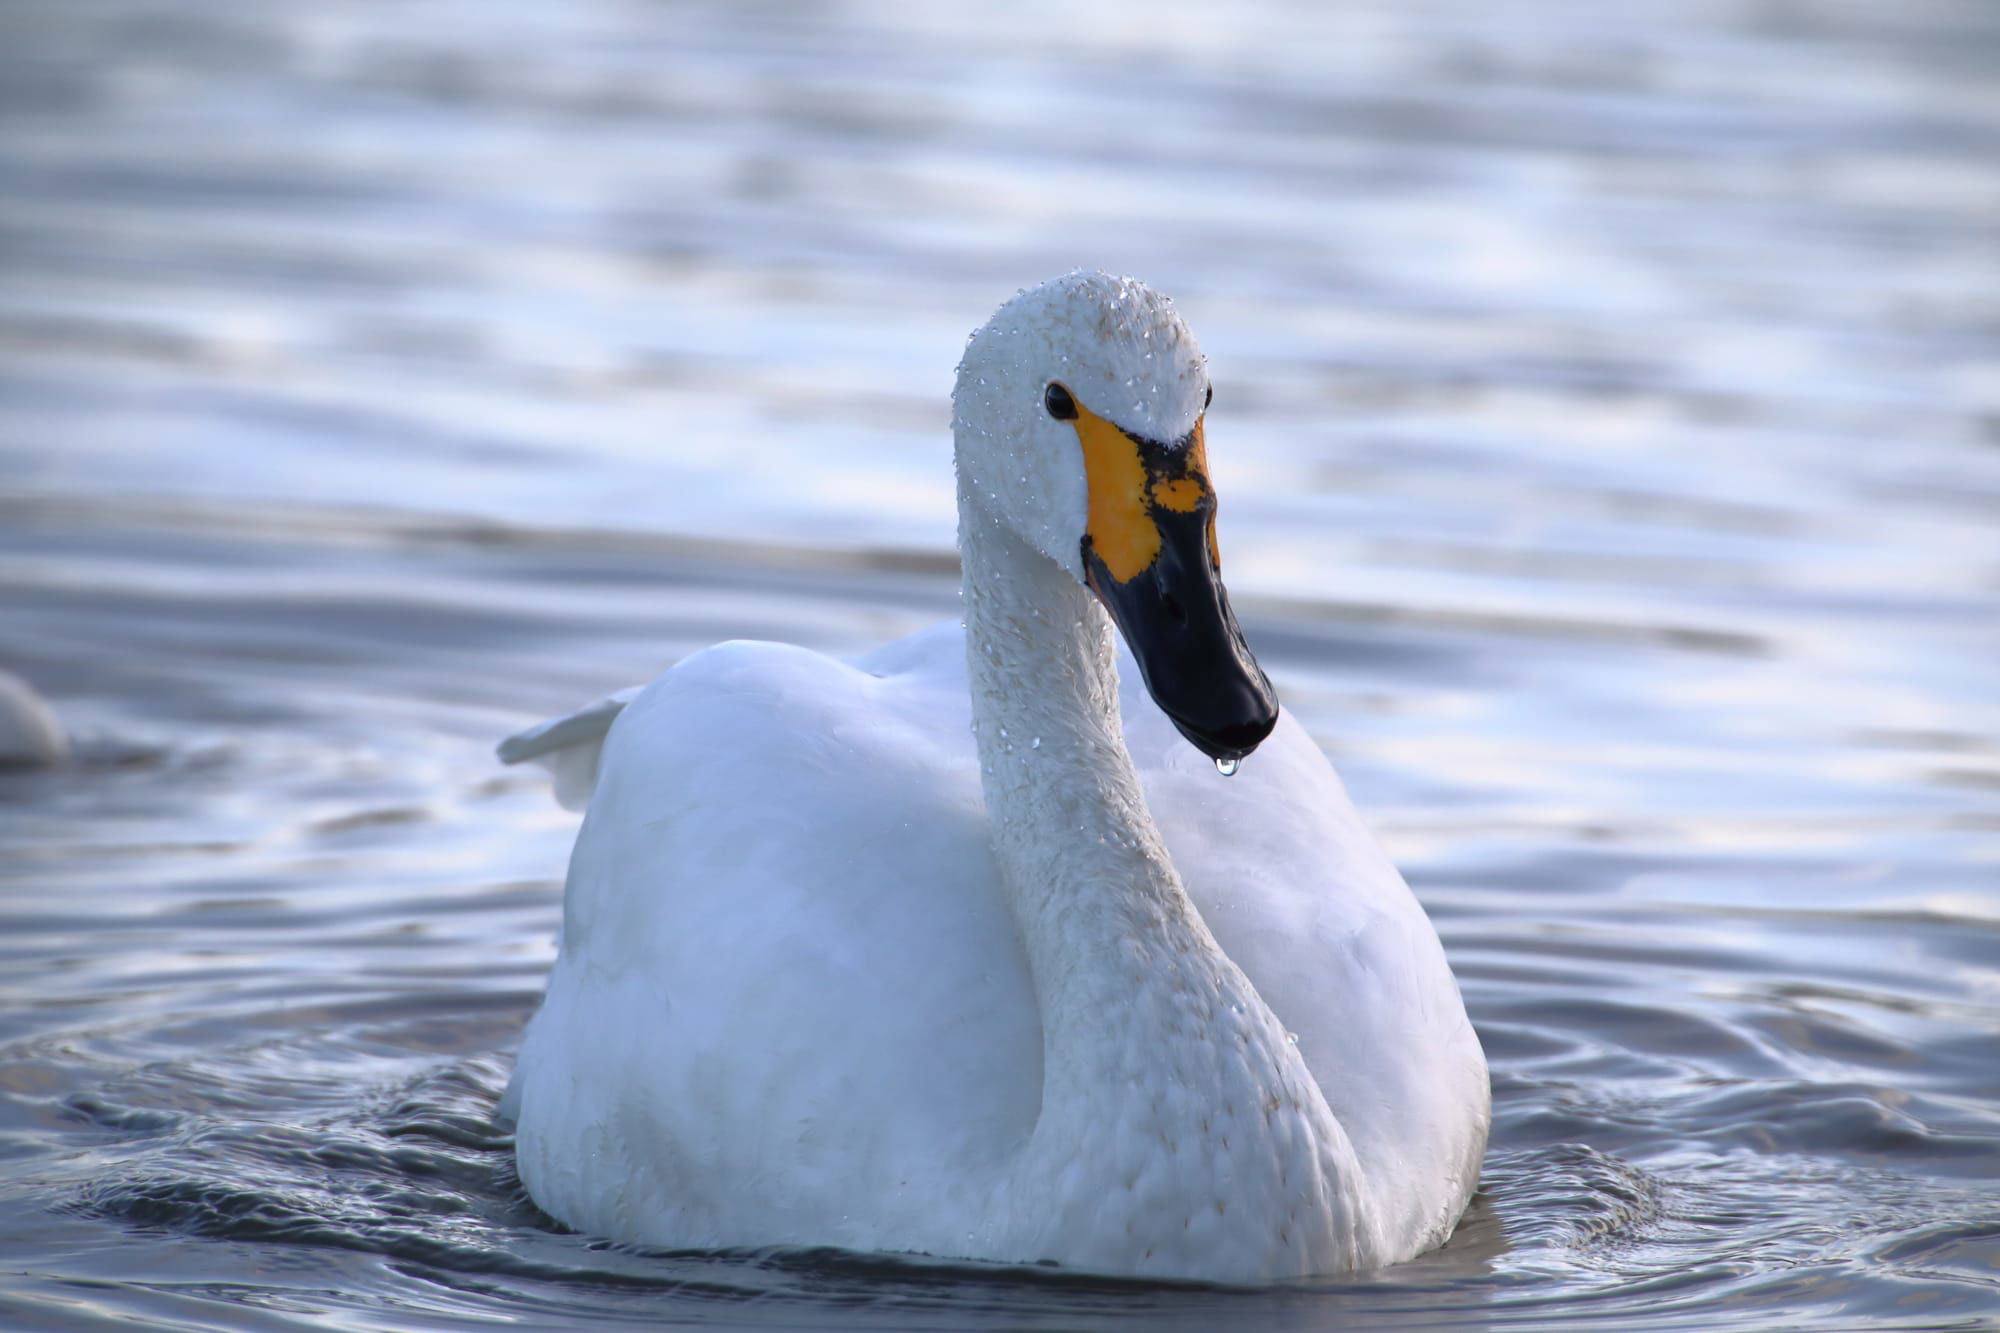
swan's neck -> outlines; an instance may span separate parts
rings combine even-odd
[[[1041,1114],[1009,1177],[1007,1205],[994,1211],[1030,1227],[1014,1240],[1027,1260],[1101,1243],[1105,1270],[1169,1271],[1195,1249],[1212,1272],[1218,1246],[1239,1246],[1244,1279],[1353,1267],[1367,1244],[1351,1206],[1353,1153],[1281,1024],[1213,937],[1189,898],[1147,808],[1119,721],[1116,660],[1109,620],[1071,576],[1020,540],[961,483],[960,519],[970,694],[997,865],[1028,959],[1044,1034]]]
[[[961,510],[969,685],[983,783],[1001,875],[1030,956],[1049,1034],[1050,1080],[1064,1072],[1075,1030],[1047,1020],[1049,1006],[1081,1012],[1102,1001],[1114,1020],[1133,984],[1146,984],[1146,972],[1108,946],[1126,938],[1166,936],[1185,954],[1217,953],[1187,898],[1145,804],[1120,726],[1115,652],[1110,621],[1072,577],[999,525],[983,519],[976,501]]]

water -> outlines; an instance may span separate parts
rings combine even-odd
[[[2000,24],[1981,2],[1750,4],[1027,7],[949,18],[893,7],[571,4],[229,6],[42,0],[0,17],[0,660],[49,694],[79,738],[70,768],[0,776],[0,1321],[11,1327],[441,1328],[642,1322],[823,1326],[1967,1327],[2000,1318],[2000,181]],[[1176,295],[1215,362],[1210,441],[1232,599],[1285,701],[1329,751],[1436,919],[1493,1063],[1496,1124],[1480,1199],[1446,1251],[1368,1279],[1245,1296],[809,1254],[656,1256],[563,1234],[521,1201],[492,1108],[549,961],[571,818],[489,752],[499,735],[646,676],[719,636],[777,637],[848,653],[956,612],[944,395],[962,337],[1016,287],[1080,263],[1137,273]]]

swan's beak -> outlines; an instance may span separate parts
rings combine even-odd
[[[1078,405],[1074,425],[1082,444],[1088,477],[1088,522],[1080,547],[1087,583],[1113,618],[1136,657],[1149,693],[1183,735],[1212,760],[1236,761],[1251,753],[1271,732],[1279,715],[1276,694],[1248,649],[1221,580],[1214,530],[1215,496],[1208,480],[1202,422],[1183,439],[1166,445],[1127,432]]]

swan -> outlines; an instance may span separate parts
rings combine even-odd
[[[54,712],[26,681],[11,672],[0,670],[0,768],[17,767],[25,768],[53,766],[61,763],[69,754],[68,738]]]
[[[569,863],[559,954],[501,1107],[515,1125],[519,1177],[541,1209],[583,1233],[660,1248],[819,1246],[1073,1268],[1096,1274],[1248,1284],[1351,1272],[1404,1260],[1445,1242],[1476,1186],[1491,1112],[1486,1063],[1435,931],[1316,747],[1279,703],[1240,632],[1221,582],[1203,420],[1211,392],[1203,353],[1169,300],[1134,280],[1079,271],[1020,293],[970,338],[952,399],[965,615],[846,663],[782,643],[725,642],[688,656],[656,680],[504,741],[501,758],[547,763],[567,804],[588,804]]]

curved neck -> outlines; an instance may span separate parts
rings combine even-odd
[[[1188,899],[1147,808],[1119,720],[1116,654],[1110,620],[1071,576],[986,515],[976,496],[960,497],[968,669],[975,734],[999,867],[1041,987],[1086,982],[1099,962],[1095,955],[1110,933],[1176,924],[1205,938],[1188,941],[1214,949]],[[1044,1005],[1061,997],[1043,988]]]
[[[1107,1270],[1145,1271],[1210,1230],[1191,1230],[1196,1209],[1227,1213],[1237,1241],[1267,1225],[1252,1278],[1352,1266],[1365,1242],[1339,1182],[1353,1167],[1352,1151],[1295,1048],[1258,992],[1222,951],[1189,898],[1147,808],[1119,721],[1116,659],[1109,620],[1071,576],[998,523],[962,479],[959,496],[969,685],[996,864],[1029,964],[1044,1033],[1041,1113],[1005,1184],[1010,1204],[993,1215],[1024,1220],[1028,1230],[1007,1238],[1029,1260],[1060,1251],[1078,1259],[1079,1235],[1103,1246]]]

